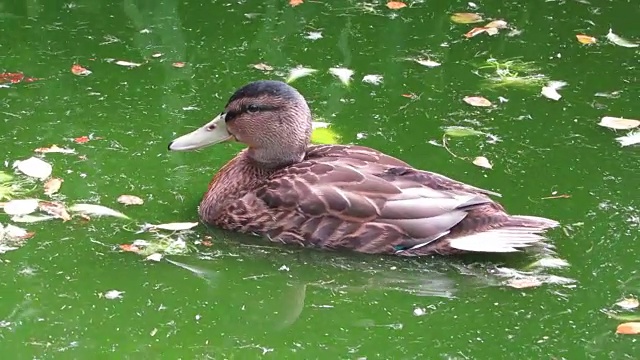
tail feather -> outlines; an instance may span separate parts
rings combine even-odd
[[[528,216],[510,216],[507,223],[502,227],[483,231],[476,233],[455,238],[449,239],[449,246],[455,249],[472,252],[493,252],[497,253],[512,252],[516,252],[524,248],[543,244],[546,239],[542,234],[548,229],[556,227],[560,224],[556,221],[540,217]]]

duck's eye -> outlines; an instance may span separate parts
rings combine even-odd
[[[260,110],[258,105],[253,104],[251,104],[247,106],[246,111],[249,113],[255,113],[259,111]]]

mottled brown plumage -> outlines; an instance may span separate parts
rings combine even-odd
[[[370,148],[345,145],[309,145],[311,130],[311,115],[306,101],[295,89],[281,82],[261,81],[247,84],[233,95],[221,115],[200,129],[175,140],[169,147],[174,150],[190,150],[232,138],[249,145],[218,172],[211,182],[199,208],[200,217],[206,223],[239,232],[260,234],[275,242],[330,249],[347,249],[365,253],[378,253],[410,256],[433,254],[453,254],[465,252],[509,252],[544,242],[543,231],[558,225],[555,221],[538,217],[508,215],[502,206],[488,196],[497,194],[459,182],[438,174],[413,168],[402,161]]]

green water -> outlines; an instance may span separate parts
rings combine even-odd
[[[292,9],[286,1],[123,1],[24,1],[0,0],[0,71],[24,73],[39,80],[0,88],[0,160],[9,163],[32,156],[34,148],[56,144],[77,149],[77,155],[49,154],[45,158],[64,181],[58,201],[98,203],[125,212],[134,222],[109,217],[21,225],[37,233],[23,248],[0,255],[0,349],[5,359],[416,359],[637,359],[640,355],[639,338],[614,334],[618,322],[600,312],[625,296],[640,295],[638,198],[640,147],[621,148],[614,138],[626,134],[596,126],[602,116],[640,117],[639,49],[617,47],[603,38],[610,26],[619,34],[637,41],[640,8],[635,0],[477,2],[484,16],[504,18],[523,33],[510,37],[507,30],[496,36],[461,37],[474,26],[451,24],[449,13],[466,10],[467,2],[421,1],[394,13],[380,3],[370,12],[358,2],[309,1]],[[503,193],[502,203],[513,213],[548,216],[566,224],[585,223],[568,232],[555,231],[550,234],[559,254],[573,266],[552,273],[578,280],[575,286],[548,285],[522,290],[502,287],[486,274],[487,263],[503,264],[504,258],[454,259],[402,259],[328,253],[272,246],[260,240],[214,230],[212,247],[201,246],[188,255],[167,258],[197,269],[195,273],[165,261],[151,264],[135,254],[120,252],[117,246],[145,236],[134,232],[140,224],[197,220],[196,207],[212,174],[239,150],[238,144],[223,145],[195,153],[168,153],[166,147],[173,138],[200,125],[220,111],[232,91],[252,79],[284,77],[297,64],[321,70],[293,84],[307,97],[315,114],[333,123],[343,142],[372,146],[420,167]],[[549,79],[568,82],[558,102],[539,96],[540,87],[489,89],[473,71],[490,56],[502,60],[515,57],[534,62]],[[487,156],[495,167],[485,171],[428,142],[440,139],[444,125],[470,126],[500,137],[494,144],[481,137],[454,139],[448,145],[461,157]],[[354,81],[347,89],[326,71],[335,65],[355,69]],[[460,101],[466,95],[482,95],[499,105],[491,109],[473,108]],[[430,69],[402,59],[425,51],[443,66]],[[145,198],[144,206],[123,208],[116,196],[127,193]],[[599,37],[599,44],[584,47],[574,39],[577,32]],[[85,78],[73,75],[69,69],[76,62],[94,72]],[[380,86],[360,82],[365,73],[385,76]],[[145,64],[131,69],[115,65],[108,58]],[[249,66],[263,61],[277,70],[266,74]],[[104,138],[77,145],[71,139],[92,134]],[[124,291],[121,299],[109,300],[99,296],[110,290]],[[322,31],[323,38],[314,41],[304,38],[309,31]],[[189,242],[209,234],[200,226]],[[540,200],[557,192],[571,198]],[[425,308],[425,316],[414,316],[414,308]],[[173,68],[175,60],[188,63],[184,68]],[[617,98],[595,96],[620,91]],[[520,265],[520,260],[505,260],[508,266]],[[498,104],[499,95],[510,101]],[[413,100],[400,95],[415,93]]]

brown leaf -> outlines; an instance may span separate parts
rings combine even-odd
[[[396,10],[401,9],[407,6],[405,3],[398,1],[388,1],[386,5],[389,9]]]
[[[628,322],[626,323],[619,324],[616,331],[617,334],[631,335],[635,335],[640,334],[640,322]]]
[[[487,31],[487,28],[485,27],[476,27],[463,35],[467,38],[470,38],[485,32]]]
[[[44,184],[44,194],[50,196],[58,192],[64,180],[59,178],[49,178]]]
[[[289,2],[290,6],[294,7],[299,5],[303,3],[303,0],[290,0]]]
[[[38,205],[40,210],[51,215],[61,219],[65,222],[72,219],[67,211],[65,206],[63,204],[56,202],[44,201],[40,201]]]
[[[474,13],[453,13],[450,18],[453,22],[461,24],[466,24],[475,23],[483,21],[483,17],[478,14]]]
[[[141,205],[145,202],[141,198],[133,195],[122,195],[117,198],[118,202],[125,205]]]
[[[129,252],[133,252],[138,253],[140,250],[141,249],[136,246],[131,244],[123,244],[119,245],[119,247],[122,251]]]
[[[594,37],[586,35],[581,34],[577,34],[576,37],[578,41],[579,42],[583,44],[587,44],[587,45],[596,43],[597,41],[598,40]]]
[[[173,67],[178,68],[182,68],[186,66],[186,63],[184,62],[174,62],[172,65]]]
[[[478,107],[489,107],[493,105],[490,101],[483,97],[477,96],[467,96],[463,98],[463,101],[470,105]]]

